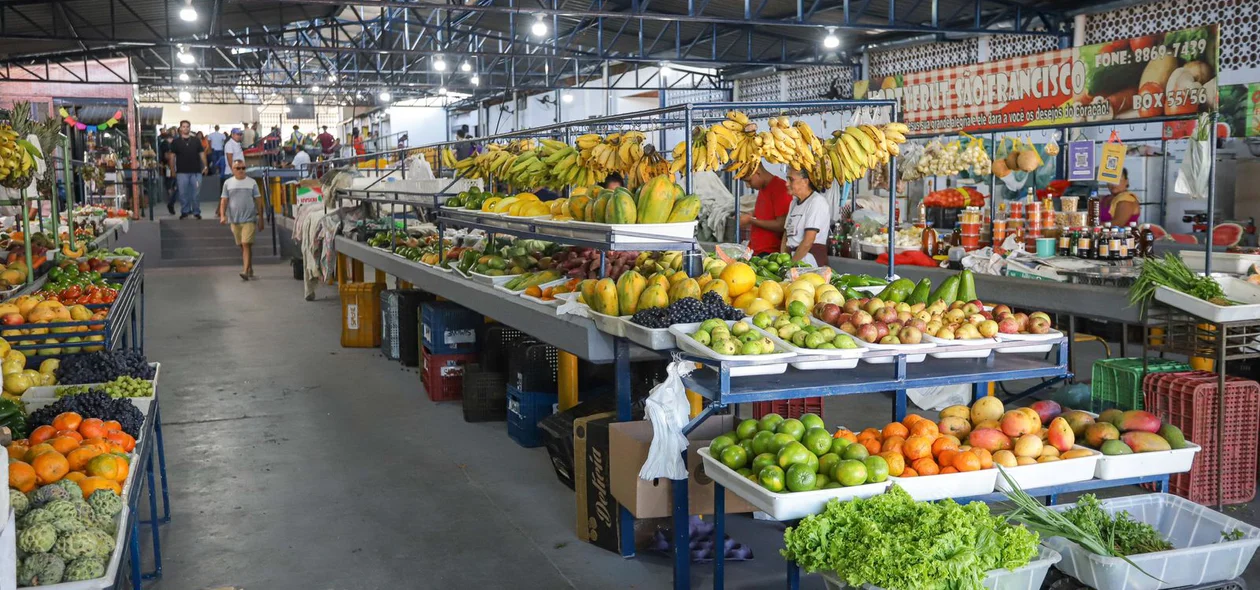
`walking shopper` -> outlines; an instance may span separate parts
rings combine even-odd
[[[202,176],[208,171],[207,155],[200,140],[190,134],[190,121],[180,121],[179,134],[171,143],[171,151],[168,157],[168,163],[176,171],[177,187],[181,209],[180,220],[191,216],[201,220],[201,215],[198,194]]]
[[[220,131],[219,125],[214,125],[214,131],[207,136],[209,142],[210,156],[210,166],[217,174],[227,174],[226,164],[224,160],[224,152],[227,136]]]
[[[174,205],[178,197],[175,168],[169,162],[172,142],[178,135],[176,127],[171,127],[163,131],[159,143],[158,153],[163,173],[163,186],[165,191],[167,208],[170,215],[175,215]]]
[[[257,231],[264,229],[263,203],[256,180],[246,177],[246,166],[243,160],[238,160],[231,163],[233,176],[224,182],[218,212],[220,224],[229,224],[236,244],[242,249],[243,269],[239,276],[244,280],[248,280],[254,276],[252,265],[252,248]]]
[[[233,164],[239,161],[243,163],[244,159],[243,147],[241,143],[242,135],[242,130],[239,128],[234,128],[231,132],[228,140],[225,146],[225,154],[226,162]]]

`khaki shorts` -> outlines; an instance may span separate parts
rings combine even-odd
[[[236,245],[249,244],[254,244],[257,227],[257,222],[249,222],[247,223],[235,223],[229,224],[235,240]]]

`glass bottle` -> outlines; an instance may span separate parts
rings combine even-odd
[[[1057,255],[1061,257],[1065,257],[1070,255],[1072,237],[1065,227],[1060,233],[1057,240]]]
[[[1143,258],[1149,258],[1154,256],[1153,247],[1154,249],[1155,236],[1149,223],[1142,227],[1139,252],[1139,256]]]
[[[1102,228],[1096,228],[1094,237],[1095,249],[1094,258],[1098,260],[1105,260],[1109,259],[1110,255],[1109,241],[1108,237],[1104,232]]]
[[[1064,229],[1068,235],[1069,243],[1069,251],[1068,255],[1072,257],[1080,257],[1079,242],[1080,235],[1077,228]]]
[[[1098,227],[1100,220],[1100,201],[1098,196],[1098,192],[1096,189],[1091,191],[1090,196],[1087,202],[1087,209],[1088,225],[1091,227]]]
[[[930,256],[934,254],[937,248],[938,236],[934,228],[926,227],[923,231],[921,237],[921,250]]]
[[[1108,246],[1109,254],[1108,258],[1111,260],[1119,260],[1121,257],[1121,240],[1118,231],[1109,228],[1105,230],[1108,238]]]
[[[1092,231],[1088,228],[1082,228],[1078,235],[1078,256],[1082,258],[1089,259],[1093,259],[1093,246]]]
[[[1136,222],[1130,222],[1127,233],[1129,257],[1131,259],[1137,256],[1137,250],[1141,235]]]

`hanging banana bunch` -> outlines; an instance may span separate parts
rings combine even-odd
[[[440,149],[440,160],[443,168],[452,168],[456,167],[457,158],[453,150],[446,148]]]
[[[728,111],[726,119],[719,124],[727,130],[733,132],[735,145],[729,150],[728,161],[724,169],[733,172],[737,178],[744,179],[755,173],[761,163],[762,156],[761,144],[764,140],[757,132],[757,128],[744,113],[737,111]]]
[[[709,157],[707,138],[709,132],[703,126],[697,126],[692,129],[690,141],[691,147],[691,169],[696,171],[713,170],[708,167]],[[686,151],[688,139],[678,143],[673,150],[670,171],[676,174],[681,173],[686,170],[688,160]],[[722,155],[726,157],[724,149]]]
[[[826,169],[810,173],[824,182],[829,174],[838,182],[850,182],[862,177],[871,169],[888,163],[889,159],[900,152],[900,145],[906,141],[905,134],[909,129],[903,124],[894,122],[880,127],[867,124],[851,126],[833,132],[833,137],[825,142],[823,146],[827,157]]]
[[[576,186],[583,187],[603,181],[607,174],[594,171],[578,147],[568,145],[557,140],[543,139],[540,152],[544,166],[547,171],[547,176],[539,185],[559,190],[567,186]]]
[[[625,177],[628,187],[633,189],[645,184],[651,179],[658,176],[668,175],[672,181],[677,179],[670,163],[650,144],[645,144],[643,148],[643,157],[636,163]]]
[[[12,189],[20,189],[29,186],[35,170],[35,157],[43,157],[32,143],[21,137],[10,125],[0,125],[0,186]]]

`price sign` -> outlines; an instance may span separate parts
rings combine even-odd
[[[1095,161],[1095,147],[1093,141],[1068,142],[1067,149],[1068,181],[1087,181],[1094,179]]]

